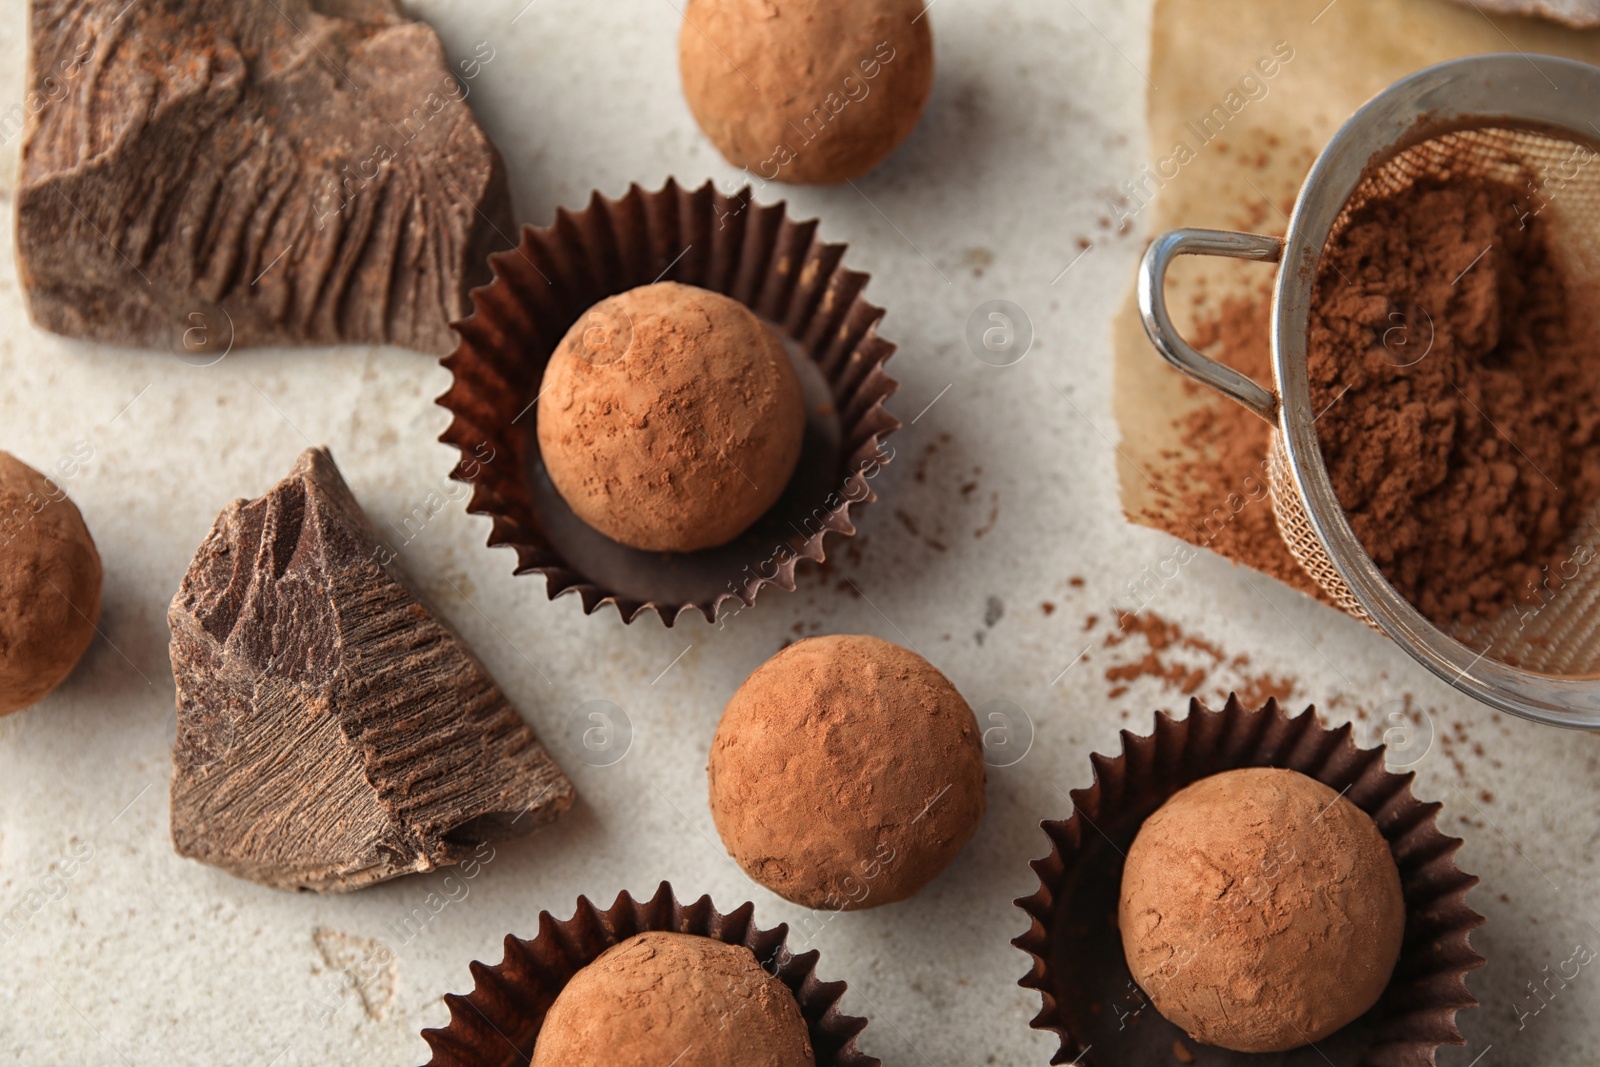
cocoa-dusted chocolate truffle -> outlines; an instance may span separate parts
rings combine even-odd
[[[1273,767],[1228,771],[1198,781],[1174,795],[1144,823],[1127,854],[1120,899],[1119,926],[1129,967],[1159,1013],[1201,1042],[1243,1052],[1283,1051],[1320,1040],[1365,1013],[1379,998],[1399,957],[1405,918],[1399,874],[1387,844],[1370,817],[1331,788],[1297,772]]]
[[[971,708],[945,677],[918,654],[874,637],[839,635],[807,639],[784,649],[750,675],[725,707],[708,760],[710,803],[719,834],[732,856],[752,878],[787,899],[814,908],[853,910],[908,899],[939,874],[974,835],[985,808],[985,772],[979,731]]]
[[[814,184],[832,184],[861,176],[885,159],[915,128],[931,91],[934,72],[933,43],[923,0],[689,0],[678,46],[684,92],[697,122],[729,162],[767,180]]]
[[[779,338],[745,306],[721,294],[671,281],[637,288],[599,302],[570,329],[553,354],[541,384],[537,416],[539,446],[553,485],[581,520],[620,543],[644,550],[684,552],[719,546],[739,535],[779,499],[799,459],[806,420],[801,385]]]
[[[60,486],[11,455],[0,450],[0,714],[9,714],[37,702],[65,679],[94,638],[101,608],[102,566],[96,547],[79,511]]]
[[[649,930],[613,946],[575,974],[550,1007],[537,1039],[530,1067],[770,1067],[813,1067],[815,1061],[806,1024],[790,989],[762,968],[750,948],[690,934]]]

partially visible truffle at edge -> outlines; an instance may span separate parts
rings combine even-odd
[[[575,974],[551,1005],[537,1040],[530,1067],[746,1067],[814,1067],[814,1057],[806,1023],[791,990],[763,968],[749,948],[696,935],[650,930],[617,943]]]
[[[689,0],[679,42],[680,69],[685,95],[698,123],[727,160],[765,181],[828,185],[860,177],[883,161],[915,129],[932,89],[935,54],[923,0],[802,0],[780,4],[764,0]]]
[[[101,611],[102,565],[98,551],[78,509],[55,482],[4,451],[0,453],[0,715],[13,713],[42,699],[66,678],[93,640]]]

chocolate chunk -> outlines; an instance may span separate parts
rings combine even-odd
[[[230,504],[199,549],[168,612],[178,708],[171,801],[171,830],[177,852],[274,887],[342,891],[467,860],[484,841],[532,830],[570,808],[575,794],[569,782],[472,653],[411,592],[324,448],[305,451],[288,477],[262,498]]]
[[[482,60],[470,60],[458,81],[433,30],[400,14],[392,0],[207,0],[130,4],[125,0],[32,0],[28,115],[17,199],[20,272],[34,322],[57,333],[116,344],[161,347],[214,358],[248,345],[388,342],[440,354],[455,346],[448,323],[467,313],[467,290],[488,280],[487,254],[513,242],[509,195],[502,160],[464,102]]]

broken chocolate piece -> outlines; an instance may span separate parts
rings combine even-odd
[[[431,28],[403,16],[392,0],[199,0],[156,4],[109,0],[32,0],[28,105],[17,203],[19,268],[31,315],[38,326],[68,336],[221,358],[231,347],[383,341],[442,355],[455,345],[448,323],[467,314],[469,289],[488,280],[487,254],[513,242],[504,163],[465,103],[472,79],[494,52],[465,61],[458,80]],[[19,113],[0,116],[13,134]]]
[[[410,591],[325,448],[304,452],[289,476],[261,498],[231,503],[201,546],[168,612],[178,708],[171,801],[171,833],[178,853],[274,887],[343,891],[469,859],[484,841],[533,830],[572,806],[571,784],[475,657]]]

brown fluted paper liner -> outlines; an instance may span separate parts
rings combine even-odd
[[[627,623],[652,608],[669,627],[681,612],[695,608],[713,622],[721,605],[732,600],[751,606],[760,587],[771,584],[792,592],[799,559],[824,560],[827,534],[854,535],[851,511],[877,499],[869,481],[892,455],[881,442],[900,425],[882,406],[897,385],[882,368],[896,347],[876,334],[884,311],[861,299],[869,276],[842,268],[845,246],[819,242],[816,221],[794,222],[782,205],[756,205],[748,188],[729,198],[708,183],[691,193],[670,180],[656,193],[634,186],[618,201],[595,194],[583,212],[560,211],[551,228],[524,227],[519,248],[490,256],[494,280],[472,293],[474,313],[455,325],[461,344],[444,362],[456,380],[438,402],[456,416],[440,439],[462,452],[453,476],[475,487],[467,510],[493,519],[489,545],[510,545],[518,555],[517,573],[542,574],[550,597],[576,592],[587,614],[614,603]],[[579,520],[554,489],[540,459],[534,428],[538,387],[552,350],[587,309],[606,297],[665,279],[720,292],[748,306],[782,336],[804,387],[808,419],[801,458],[786,493],[767,514],[729,545],[685,554],[646,553],[613,542]]]
[[[786,946],[787,925],[764,931],[753,923],[754,904],[747,902],[726,915],[717,911],[707,895],[688,905],[679,903],[669,883],[663,881],[650,901],[638,902],[624,891],[606,911],[599,910],[585,897],[579,897],[573,918],[560,922],[547,912],[540,912],[538,934],[530,941],[507,935],[503,962],[493,967],[475,961],[469,966],[476,985],[470,995],[445,994],[452,1021],[444,1028],[421,1031],[434,1054],[427,1067],[527,1067],[547,1011],[572,976],[611,946],[644,931],[668,931],[698,935],[748,947],[765,968],[792,990],[807,1024],[817,1067],[880,1067],[880,1061],[857,1050],[856,1038],[868,1021],[845,1015],[837,1008],[847,983],[821,981],[816,974],[817,950],[793,956]]]
[[[1185,720],[1159,712],[1151,737],[1122,731],[1122,754],[1112,757],[1093,754],[1094,784],[1071,792],[1074,809],[1069,819],[1041,823],[1053,846],[1050,855],[1031,864],[1042,882],[1037,893],[1016,902],[1032,919],[1029,931],[1012,941],[1033,959],[1021,985],[1041,993],[1043,1007],[1030,1025],[1057,1033],[1061,1044],[1051,1063],[1075,1062],[1081,1066],[1174,1063],[1175,1041],[1202,1067],[1423,1067],[1434,1064],[1438,1045],[1464,1043],[1455,1020],[1458,1011],[1478,1004],[1466,987],[1465,975],[1486,962],[1469,945],[1469,933],[1484,921],[1464,900],[1478,879],[1457,869],[1453,857],[1462,841],[1442,834],[1435,823],[1441,804],[1420,802],[1411,794],[1412,773],[1395,774],[1384,768],[1384,748],[1360,749],[1354,744],[1349,723],[1332,730],[1319,724],[1313,708],[1291,718],[1271,699],[1260,709],[1246,708],[1233,695],[1219,712],[1192,700]],[[1402,953],[1382,998],[1368,1013],[1314,1046],[1270,1054],[1246,1054],[1198,1044],[1149,1006],[1126,964],[1116,919],[1124,855],[1143,821],[1178,790],[1204,777],[1234,768],[1263,766],[1294,769],[1339,791],[1371,816],[1388,842],[1400,872],[1407,913]]]

